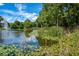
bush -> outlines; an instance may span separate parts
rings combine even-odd
[[[58,27],[49,27],[47,28],[41,28],[38,30],[39,36],[37,37],[41,37],[43,39],[49,39],[47,40],[51,39],[55,40],[53,39],[59,39],[57,38],[63,35],[64,35],[64,30],[60,27],[56,28]]]

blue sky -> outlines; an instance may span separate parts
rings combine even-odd
[[[27,19],[28,19],[33,22],[34,21],[36,20],[39,15],[39,13],[42,9],[42,4],[38,3],[0,3],[0,16],[1,16],[6,20],[9,22],[15,22],[13,21],[18,20],[22,22],[26,20]]]

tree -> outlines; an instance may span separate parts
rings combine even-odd
[[[58,26],[56,27],[61,26],[62,26],[66,28],[73,28],[78,25],[79,25],[79,19],[78,21],[79,17],[78,18],[79,14],[79,4],[43,4],[43,7],[41,12],[40,13],[38,18],[36,22],[37,22],[39,27],[53,26]]]
[[[4,19],[1,15],[0,17],[0,21],[4,20]]]
[[[27,19],[26,21],[25,19],[24,26],[25,28],[29,28],[32,27],[32,22],[31,21]]]
[[[0,27],[2,30],[2,26],[1,21],[5,19],[1,16],[0,17]]]
[[[14,23],[10,23],[10,28],[13,29],[23,29],[24,27],[24,26],[23,22],[19,22],[17,19]]]

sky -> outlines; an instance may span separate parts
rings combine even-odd
[[[0,3],[0,16],[1,16],[6,20],[9,22],[13,22],[17,20],[22,22],[26,20],[27,19],[28,19],[33,22],[38,18],[39,14],[39,13],[42,9],[42,4],[40,3]]]

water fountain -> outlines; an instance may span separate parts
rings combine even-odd
[[[6,20],[2,20],[1,23],[3,28],[6,30],[8,29],[8,22]]]
[[[23,51],[24,51],[28,50],[26,51],[31,50],[33,51],[39,47],[38,41],[34,35],[30,35],[29,37],[26,37],[24,32],[18,31],[14,30],[16,31],[10,30],[8,30],[8,22],[5,20],[4,20],[0,22],[1,25],[2,23],[2,25],[4,29],[5,30],[0,30],[0,44],[3,45],[15,45],[17,47],[15,48],[23,49]]]
[[[37,39],[36,40],[35,36],[31,35],[30,37],[26,37],[24,33],[25,32],[16,31],[8,30],[8,24],[6,20],[2,21],[1,20],[2,25],[5,30],[1,30],[0,32],[1,32],[0,38],[1,36],[0,41],[2,38],[3,42],[0,42],[1,43],[7,45],[16,45],[16,47],[19,47],[24,49],[28,49],[29,48],[30,49],[37,48],[39,45]],[[33,48],[31,48],[31,47],[32,47]]]

